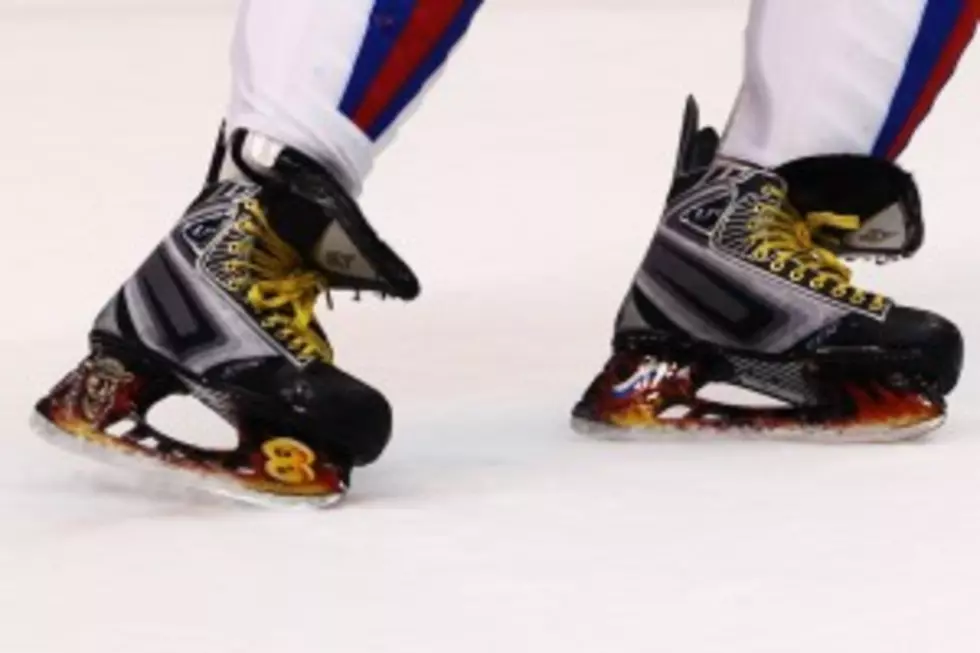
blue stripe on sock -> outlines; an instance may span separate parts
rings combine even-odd
[[[929,0],[924,13],[921,25],[907,60],[906,67],[897,89],[883,126],[873,149],[873,155],[881,157],[886,156],[894,141],[898,137],[908,121],[934,70],[963,9],[963,0]]]
[[[400,114],[419,93],[427,81],[445,62],[453,48],[466,32],[476,12],[484,0],[468,0],[462,6],[445,33],[417,70],[405,83],[389,105],[367,130],[369,137],[376,140],[395,122]]]
[[[372,83],[378,74],[408,23],[416,4],[416,0],[375,0],[361,47],[351,76],[339,106],[342,113],[352,118],[364,99]],[[342,0],[322,0],[326,1],[344,1]]]

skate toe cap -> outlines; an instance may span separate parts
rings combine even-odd
[[[882,338],[888,348],[921,352],[920,359],[924,374],[936,382],[940,391],[945,395],[951,392],[958,383],[962,367],[964,352],[964,345],[961,333],[957,326],[949,320],[937,314],[927,311],[906,307],[895,307],[890,313],[882,328]]]
[[[931,312],[903,306],[895,306],[889,312],[884,322],[856,315],[849,316],[840,324],[828,344],[849,349],[862,350],[870,344],[875,344],[897,360],[907,361],[901,364],[917,375],[930,380],[943,395],[948,394],[956,387],[962,369],[964,350],[963,339],[959,329],[950,320]]]
[[[949,394],[956,387],[961,374],[964,356],[964,341],[961,333],[957,326],[949,320],[936,314],[925,312],[919,312],[920,328],[922,332],[922,341],[927,343],[923,348],[926,354],[925,358],[930,362],[933,373],[943,394]]]
[[[331,453],[343,465],[365,465],[376,460],[387,445],[391,435],[391,407],[384,395],[362,381],[336,367],[319,363],[314,363],[303,368],[284,367],[279,370],[277,384],[280,398],[306,422],[307,437],[315,444],[323,444],[320,448]]]
[[[341,448],[354,465],[365,465],[377,459],[385,448],[390,438],[392,423],[391,407],[382,393],[344,371],[330,365],[315,365],[307,368],[306,373],[294,381],[290,390],[291,400],[304,407],[313,418],[314,423],[322,426],[324,438],[334,447]]]

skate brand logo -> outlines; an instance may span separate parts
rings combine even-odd
[[[717,222],[723,213],[723,207],[696,207],[684,215],[683,219],[688,222],[701,226],[709,227]]]
[[[339,224],[335,222],[326,229],[316,243],[313,253],[313,258],[324,270],[351,277],[368,278],[373,279],[376,275],[357,247]]]
[[[880,229],[871,229],[866,232],[862,233],[857,236],[857,239],[868,244],[879,244],[898,235],[896,232]]]
[[[198,253],[207,247],[219,232],[231,212],[243,201],[255,195],[256,189],[231,182],[223,182],[208,190],[196,202],[184,217],[184,226],[181,231],[185,241]]]
[[[336,270],[346,272],[350,270],[356,258],[355,254],[346,253],[338,251],[327,251],[323,253],[322,262],[325,267]]]
[[[682,200],[673,210],[679,221],[689,228],[709,238],[731,205],[734,193],[729,184],[712,186]]]
[[[224,220],[222,215],[216,217],[206,218],[188,225],[184,228],[183,233],[185,240],[199,251],[203,250],[211,241],[219,231]]]
[[[908,238],[905,215],[900,205],[893,204],[865,222],[859,231],[848,235],[845,239],[845,244],[855,247],[863,246],[881,251],[888,250],[900,250],[905,246]]]

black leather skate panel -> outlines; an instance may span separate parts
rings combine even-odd
[[[892,309],[884,321],[872,320],[856,314],[845,317],[828,333],[818,337],[820,350],[852,350],[855,357],[880,357],[883,362],[888,358],[908,360],[910,369],[918,369],[926,377],[935,379],[944,395],[950,393],[957,384],[961,372],[964,353],[963,338],[958,328],[950,321],[934,313],[907,307],[897,306]]]

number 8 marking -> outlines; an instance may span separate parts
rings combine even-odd
[[[265,442],[260,449],[267,459],[264,469],[269,476],[276,480],[289,485],[298,485],[315,480],[316,475],[312,465],[316,460],[316,455],[308,446],[291,438],[277,438]]]

